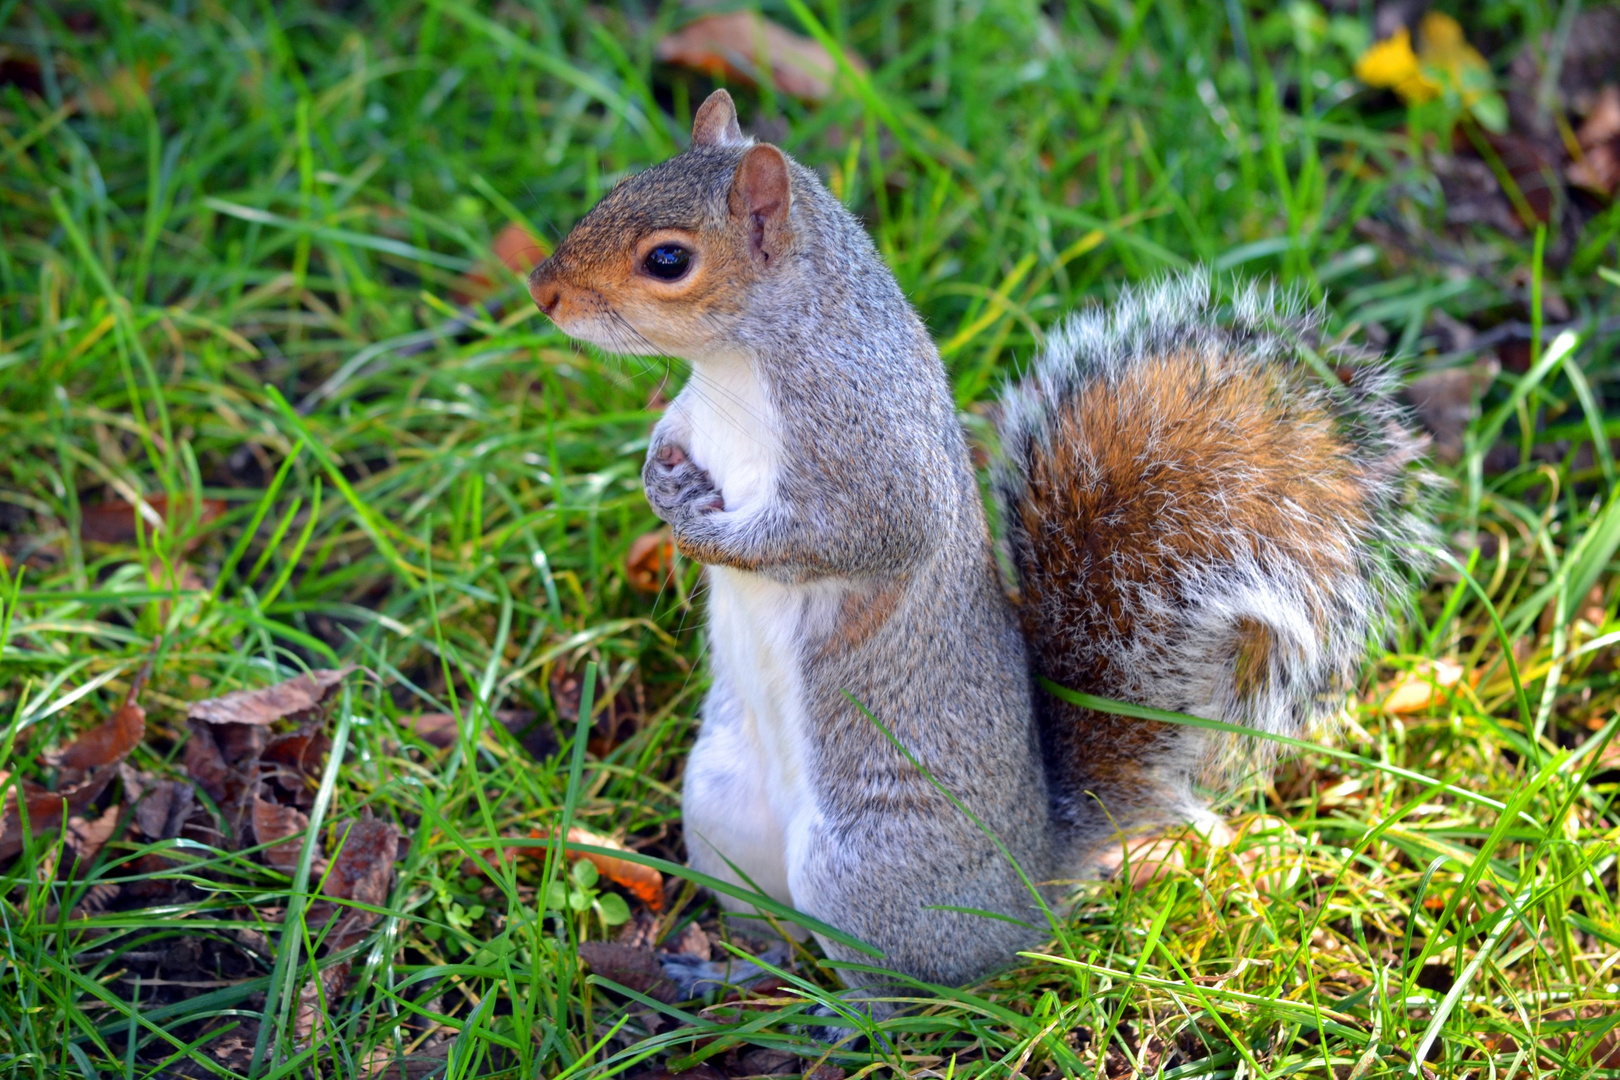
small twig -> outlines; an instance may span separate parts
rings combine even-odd
[[[1501,324],[1477,336],[1467,345],[1451,352],[1438,355],[1427,366],[1438,367],[1472,356],[1510,340],[1530,340],[1534,334],[1533,325],[1524,322],[1514,321]],[[1579,319],[1557,324],[1543,325],[1540,338],[1545,342],[1568,330],[1580,330],[1589,320]],[[1592,326],[1585,332],[1594,337],[1620,333],[1620,316],[1612,316]]]

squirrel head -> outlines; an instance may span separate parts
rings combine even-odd
[[[621,182],[581,219],[549,258],[532,270],[528,288],[537,305],[563,332],[619,354],[670,355],[695,360],[726,350],[755,285],[781,273],[794,248],[792,168],[782,150],[743,136],[732,99],[725,90],[716,90],[696,112],[691,149]]]

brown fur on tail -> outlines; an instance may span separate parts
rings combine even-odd
[[[1408,505],[1404,466],[1417,455],[1389,398],[1390,378],[1382,367],[1363,365],[1347,386],[1328,383],[1302,360],[1315,326],[1268,291],[1240,292],[1225,312],[1212,300],[1208,277],[1189,274],[1124,297],[1109,313],[1079,316],[1056,334],[1028,377],[1008,392],[1001,429],[1005,456],[996,481],[1020,586],[1022,620],[1037,673],[1074,690],[1292,735],[1334,707],[1404,590],[1408,564],[1425,529]],[[1059,819],[1075,827],[1099,826],[1102,804],[1120,825],[1196,813],[1191,781],[1227,755],[1231,743],[1200,730],[1081,710],[1041,692],[1041,729]]]

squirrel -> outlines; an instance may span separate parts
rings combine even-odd
[[[881,949],[884,967],[924,983],[962,985],[985,975],[1049,936],[1046,897],[1107,870],[1124,834],[1212,818],[1194,785],[1230,772],[1233,740],[1216,732],[1078,708],[1043,684],[1293,736],[1332,714],[1406,596],[1429,532],[1421,507],[1420,440],[1407,433],[1388,366],[1321,338],[1319,316],[1273,289],[1249,286],[1220,301],[1206,272],[1185,273],[1121,295],[1109,309],[1071,315],[999,404],[1001,453],[992,477],[1016,581],[1007,583],[940,352],[857,218],[804,165],[742,133],[731,96],[717,89],[695,113],[690,149],[618,183],[530,274],[530,295],[562,332],[616,354],[672,356],[691,363],[691,377],[654,426],[642,474],[647,497],[683,555],[705,565],[711,681],[685,772],[681,811],[692,868],[754,889]],[[842,973],[855,994],[878,998],[897,983],[858,969]],[[870,962],[870,956],[823,937],[832,962]]]

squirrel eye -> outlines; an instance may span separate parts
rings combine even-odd
[[[644,266],[648,273],[657,278],[668,281],[676,280],[685,274],[691,262],[691,252],[677,244],[667,243],[655,246],[645,257]]]

